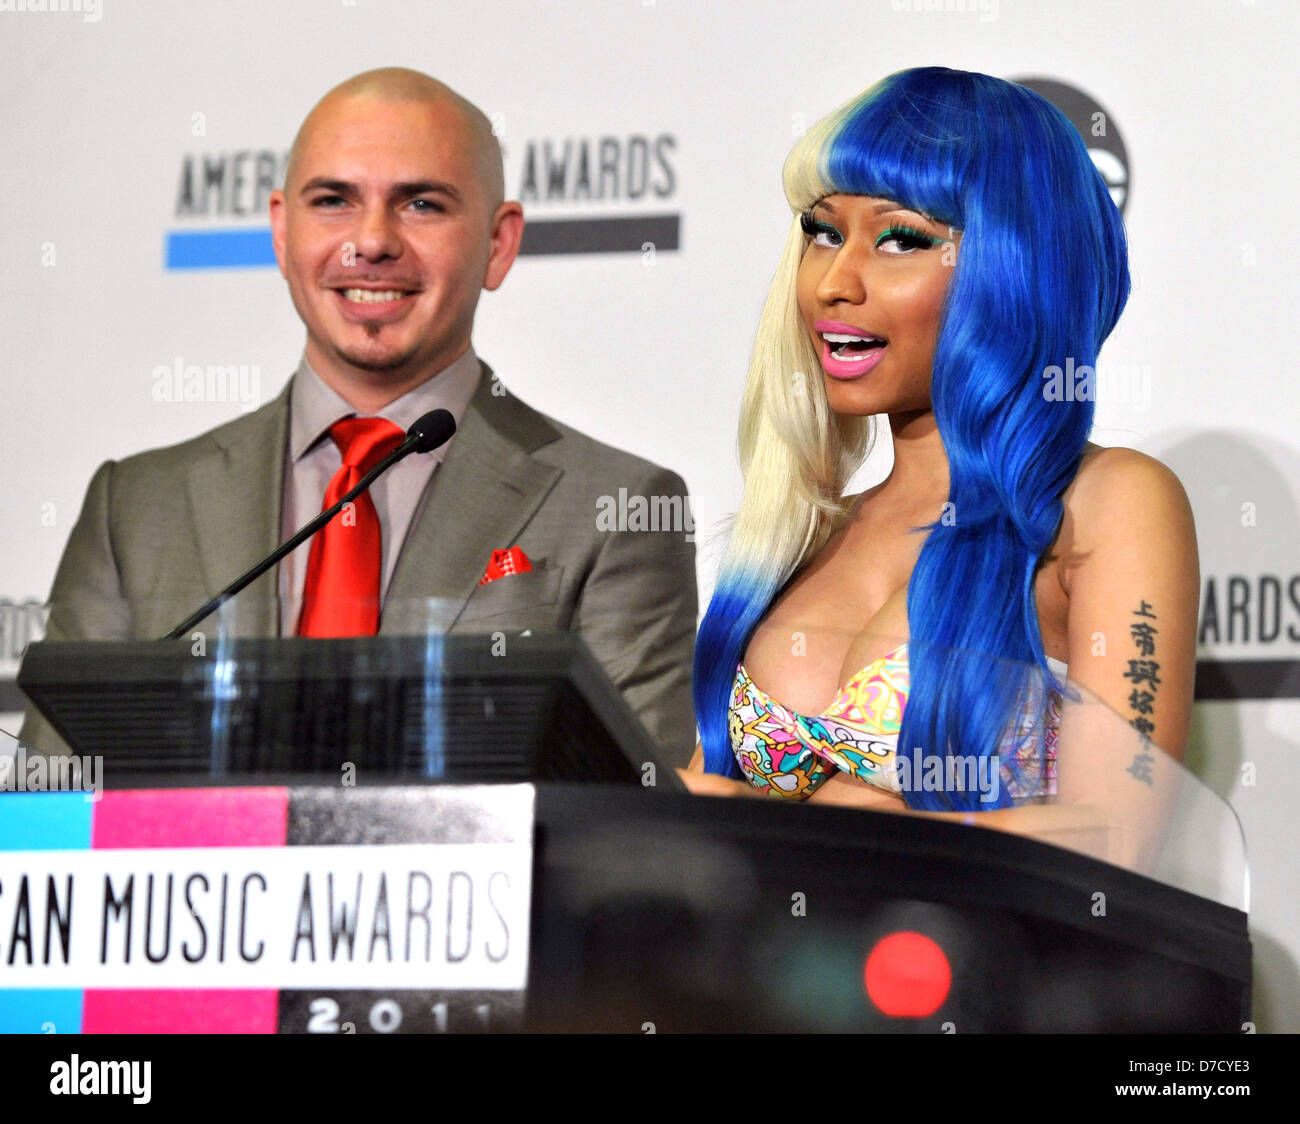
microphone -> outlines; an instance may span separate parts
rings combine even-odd
[[[162,637],[166,640],[179,638],[285,556],[319,531],[349,503],[355,500],[382,474],[401,459],[414,452],[427,453],[439,447],[453,436],[456,430],[456,423],[451,413],[445,409],[436,409],[421,416],[409,428],[402,442],[363,476],[360,481],[331,507],[323,511],[277,548]]]
[[[412,447],[407,452],[429,452],[446,442],[456,432],[456,424],[450,412],[444,409],[435,409],[418,418],[408,429],[406,439],[398,449],[396,455],[398,459],[407,454],[401,451],[410,442]]]

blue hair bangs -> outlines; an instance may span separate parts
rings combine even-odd
[[[929,90],[924,71],[913,70],[890,75],[870,90],[845,116],[819,158],[819,171],[829,192],[889,198],[939,223],[964,228],[961,185],[970,150],[961,142],[970,135],[972,123],[968,109],[958,100],[939,101]]]

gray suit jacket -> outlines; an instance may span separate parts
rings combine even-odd
[[[484,363],[478,389],[410,527],[387,592],[380,633],[413,631],[409,614],[416,598],[441,598],[453,633],[565,628],[578,631],[673,763],[685,765],[695,742],[690,680],[697,605],[693,535],[676,530],[611,529],[598,516],[625,487],[628,496],[687,498],[684,482],[676,474],[584,436],[507,394]],[[96,473],[54,579],[46,638],[51,641],[158,638],[273,548],[280,539],[283,472],[289,421],[289,386],[276,399],[251,414],[181,444],[105,463]],[[279,635],[274,569],[246,588],[224,620],[236,635]],[[478,586],[492,550],[520,545],[535,569]],[[54,753],[68,750],[39,715],[29,711],[19,738],[36,748]],[[195,630],[218,627],[211,617]]]

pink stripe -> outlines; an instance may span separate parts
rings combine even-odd
[[[201,990],[197,989],[137,990],[87,990],[83,999],[82,1033],[276,1033],[278,1028],[278,992],[274,990]]]
[[[225,788],[107,791],[94,809],[91,849],[113,848],[251,846],[282,846],[286,843],[289,793],[285,787],[233,787]]]

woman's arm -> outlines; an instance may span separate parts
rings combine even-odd
[[[702,744],[698,742],[687,768],[677,768],[678,774],[691,792],[698,795],[762,797],[764,793],[743,779],[735,779],[704,772]]]
[[[1143,735],[1179,761],[1185,752],[1192,712],[1200,577],[1195,532],[1190,504],[1177,477],[1159,461],[1131,449],[1104,449],[1082,470],[1066,513],[1063,534],[1062,586],[1068,598],[1069,679],[1082,685],[1128,723],[1140,739]]]
[[[889,814],[924,817],[1020,835],[1103,859],[1107,858],[1109,836],[1096,808],[1052,805],[1024,805],[1020,807],[977,812],[935,812],[910,809],[901,797],[864,783],[859,779],[837,771],[808,800],[814,802]]]
[[[1181,766],[1191,722],[1200,577],[1194,522],[1189,502],[1177,477],[1159,461],[1132,450],[1106,449],[1081,471],[1067,510],[1062,584],[1068,596],[1069,679],[1086,690],[1079,702],[1064,701],[1057,748],[1058,806],[1093,816],[1105,826],[1105,844],[1097,857],[1151,875],[1172,824],[1171,815],[1187,785],[1197,783]]]

